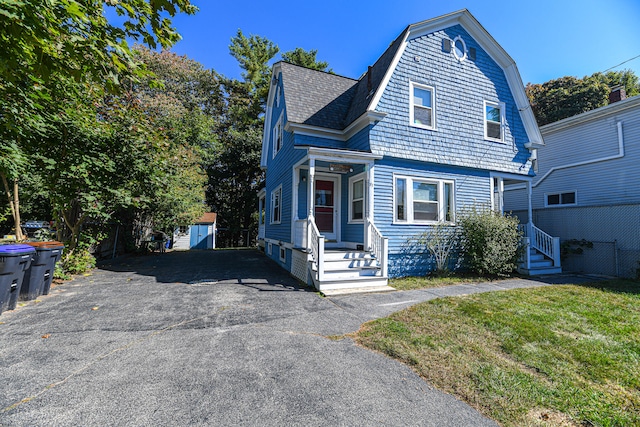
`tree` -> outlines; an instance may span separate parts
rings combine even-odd
[[[606,105],[608,99],[609,89],[605,84],[593,78],[578,79],[574,77],[564,77],[538,85],[527,84],[526,91],[539,125],[544,125]]]
[[[269,40],[263,37],[252,35],[248,38],[238,29],[236,36],[231,39],[231,43],[229,47],[231,55],[238,60],[240,67],[244,70],[242,74],[244,81],[249,87],[249,93],[254,101],[250,113],[256,117],[263,112],[268,94],[271,71],[268,63],[279,51],[279,47]]]
[[[293,50],[282,54],[282,59],[287,62],[293,64],[320,71],[324,71],[333,74],[333,69],[328,69],[329,65],[328,62],[317,60],[317,50],[313,49],[309,51],[306,51],[302,48],[298,47]]]
[[[586,76],[581,79],[570,76],[563,77],[540,84],[527,84],[526,91],[534,113],[540,126],[604,106],[608,104],[608,96],[612,87],[619,85],[624,85],[627,96],[634,96],[640,93],[640,85],[637,77],[630,69],[625,71],[602,73],[596,73],[591,76]]]
[[[59,114],[65,114],[65,102],[69,95],[88,89],[100,93],[117,88],[123,76],[141,76],[145,71],[135,59],[127,42],[127,38],[141,39],[146,45],[168,47],[180,39],[169,18],[180,12],[191,14],[198,10],[187,0],[167,0],[163,1],[145,0],[23,0],[19,2],[11,0],[0,0],[0,103],[0,132],[4,152],[12,158],[23,158],[27,140],[37,141],[39,136],[46,135]],[[0,165],[0,175],[10,204],[17,233],[20,226],[18,182],[23,170],[19,166],[26,163],[15,163],[10,167],[3,161]],[[124,18],[124,22],[119,26],[111,23],[104,13],[108,10]],[[67,92],[60,92],[62,86]]]
[[[624,70],[620,71],[611,71],[604,73],[596,73],[591,76],[597,79],[611,88],[622,85],[624,87],[627,97],[631,97],[640,94],[640,81],[637,75],[631,70]]]

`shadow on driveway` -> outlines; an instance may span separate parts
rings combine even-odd
[[[294,278],[259,251],[252,249],[240,250],[174,251],[160,254],[156,253],[146,255],[121,257],[111,261],[102,262],[97,266],[101,270],[119,273],[131,273],[137,276],[153,277],[157,283],[181,283],[196,286],[206,286],[220,283],[241,285],[254,288],[261,291],[303,291],[314,292],[313,289],[303,284]]]

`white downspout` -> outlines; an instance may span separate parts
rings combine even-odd
[[[617,122],[618,144],[618,154],[614,155],[570,164],[559,166],[554,167],[548,170],[537,182],[533,184],[533,187],[536,187],[545,179],[552,173],[558,170],[574,167],[580,166],[612,160],[617,159],[624,157],[625,153],[624,148],[623,127],[623,122],[619,121]]]

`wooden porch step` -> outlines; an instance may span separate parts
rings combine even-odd
[[[361,276],[361,277],[346,279],[342,278],[336,279],[326,279],[321,282],[314,282],[316,288],[321,292],[329,290],[347,289],[366,288],[376,288],[388,286],[388,278],[377,276]]]
[[[364,293],[373,293],[390,292],[395,291],[395,288],[386,285],[384,286],[360,287],[353,288],[333,289],[327,289],[321,292],[327,297],[344,295]]]

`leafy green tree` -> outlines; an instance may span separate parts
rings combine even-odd
[[[287,62],[293,64],[320,71],[325,71],[333,74],[333,70],[329,68],[328,62],[317,60],[317,50],[313,49],[309,51],[304,50],[303,48],[298,47],[293,50],[282,54],[282,59]]]
[[[180,38],[169,19],[179,12],[191,14],[198,10],[187,0],[84,0],[0,0],[0,106],[0,136],[6,158],[25,159],[25,143],[36,143],[41,135],[47,135],[59,115],[68,114],[65,110],[69,96],[87,89],[94,91],[93,96],[98,97],[107,90],[116,90],[123,76],[142,76],[145,68],[140,67],[127,43],[128,38],[141,39],[146,45],[169,47]],[[19,178],[25,171],[18,166],[27,164],[21,161],[10,164],[6,162],[0,163],[0,175],[12,212],[16,229],[19,234]],[[114,25],[106,17],[105,10],[110,10],[123,17],[122,25]]]
[[[278,46],[266,38],[254,35],[250,35],[248,39],[239,28],[236,35],[231,39],[231,43],[229,47],[231,55],[236,59],[243,70],[242,76],[245,82],[249,87],[249,92],[253,101],[251,108],[250,114],[256,117],[263,112],[266,101],[268,95],[271,72],[269,61],[277,54],[279,50]]]
[[[627,97],[631,97],[640,94],[640,81],[637,75],[631,70],[624,70],[620,71],[611,71],[604,73],[596,73],[591,76],[597,79],[608,86],[610,88],[617,86],[624,86]]]
[[[526,90],[539,125],[547,124],[591,110],[607,104],[608,100],[609,88],[599,80],[592,78],[579,79],[568,76],[537,85],[528,84]]]
[[[591,76],[586,76],[581,79],[570,76],[563,77],[540,84],[527,84],[526,91],[537,121],[540,126],[604,106],[608,104],[608,98],[611,88],[618,85],[624,85],[627,96],[634,96],[640,93],[640,86],[637,76],[629,70],[614,72],[596,73]]]

